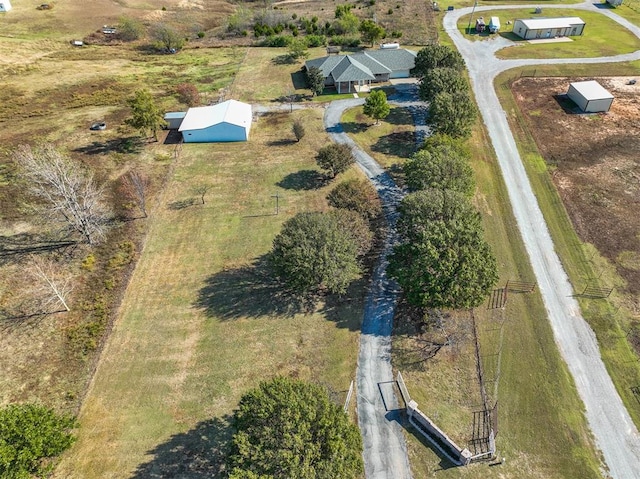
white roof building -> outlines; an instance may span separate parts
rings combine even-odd
[[[12,8],[12,6],[10,0],[0,0],[0,12],[7,12],[11,10]]]
[[[614,97],[610,92],[603,87],[595,80],[590,81],[574,82],[570,84],[567,96],[577,104],[583,112],[605,112],[609,110],[612,104]]]
[[[252,118],[252,110],[251,105],[234,100],[229,100],[216,105],[190,108],[181,123],[179,129],[185,142],[217,142],[248,141]]]
[[[573,36],[582,35],[586,24],[580,17],[556,17],[554,18],[541,18],[515,19],[512,32],[526,40],[552,38],[566,36]]]

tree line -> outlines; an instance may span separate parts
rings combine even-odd
[[[407,185],[411,191],[403,200],[399,208],[399,219],[397,225],[400,241],[390,256],[388,272],[400,285],[408,302],[415,306],[423,308],[473,308],[483,302],[497,281],[497,264],[491,248],[484,239],[480,215],[470,202],[475,186],[472,169],[469,165],[470,154],[463,141],[439,133],[426,140],[424,147],[405,163],[404,170]]]

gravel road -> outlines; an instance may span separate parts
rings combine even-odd
[[[573,289],[557,255],[546,224],[528,179],[505,114],[499,102],[492,82],[498,73],[519,66],[558,63],[597,63],[640,59],[640,51],[625,55],[584,59],[522,60],[498,60],[493,53],[512,42],[498,36],[493,40],[472,42],[465,39],[455,26],[460,16],[470,13],[471,7],[447,13],[444,20],[445,29],[466,61],[476,98],[500,165],[517,222],[529,255],[559,349],[573,377],[586,409],[586,417],[612,477],[619,479],[640,478],[640,436],[621,400],[602,361],[594,333],[582,317]],[[545,5],[545,8],[577,8],[602,13],[628,28],[640,37],[640,29],[606,9],[599,9],[589,2],[575,5]],[[533,8],[539,5],[518,5],[504,8]],[[494,7],[479,7],[476,12],[492,9]]]
[[[399,406],[393,387],[394,381],[391,363],[391,337],[395,307],[399,292],[396,284],[386,276],[387,257],[395,240],[396,208],[403,194],[390,177],[370,156],[358,148],[350,138],[344,133],[340,124],[340,118],[344,110],[364,103],[363,99],[333,101],[327,108],[324,117],[325,127],[334,142],[352,145],[358,165],[373,183],[380,194],[389,231],[380,260],[375,269],[366,301],[360,340],[357,374],[357,406],[359,426],[363,437],[365,470],[366,479],[411,479],[411,475],[405,440],[399,420]]]

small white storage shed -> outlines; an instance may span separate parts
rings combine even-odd
[[[10,0],[0,0],[0,12],[7,12],[11,10],[12,8]]]
[[[231,142],[248,140],[252,121],[252,110],[251,105],[234,100],[229,100],[212,106],[195,107],[188,110],[179,128],[185,142]]]
[[[608,112],[613,102],[614,96],[597,82],[593,80],[591,81],[574,82],[570,84],[567,95],[574,102],[585,112]]]

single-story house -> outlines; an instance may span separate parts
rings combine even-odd
[[[188,112],[168,112],[164,115],[164,119],[167,125],[166,129],[173,130],[178,130],[180,127],[187,113]]]
[[[586,24],[580,17],[560,17],[556,18],[543,18],[515,19],[512,32],[526,40],[535,39],[553,38],[564,36],[573,36],[582,35]]]
[[[12,8],[12,6],[10,0],[0,0],[0,12],[7,12],[11,10]]]
[[[184,142],[231,142],[248,140],[252,121],[252,110],[251,105],[234,100],[228,100],[217,105],[189,108],[178,130],[182,133]]]
[[[391,49],[369,50],[357,53],[345,55],[333,55],[305,61],[305,70],[314,67],[319,68],[325,79],[325,86],[334,86],[339,93],[344,93],[356,91],[358,87],[386,81],[396,78],[410,78],[410,72],[415,66],[416,53],[405,49]]]
[[[613,102],[614,96],[603,87],[595,80],[590,81],[574,82],[570,84],[567,95],[573,101],[585,112],[608,112]]]

